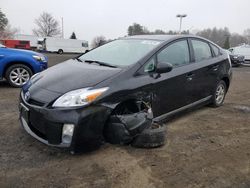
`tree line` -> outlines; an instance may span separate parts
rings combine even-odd
[[[148,28],[137,23],[135,23],[129,26],[127,32],[129,37],[130,36],[136,35],[155,34],[170,34],[168,35],[180,34],[177,32],[172,30],[166,31],[165,31],[161,29],[157,29],[154,31],[150,31],[147,29]],[[182,34],[190,34],[188,33],[190,32],[185,30],[180,33]]]
[[[222,47],[227,49],[231,47],[237,46],[244,43],[250,43],[250,28],[245,30],[243,34],[231,33],[227,27],[223,28],[219,28],[213,27],[215,28],[211,28],[200,30],[194,34],[208,39],[212,41]],[[32,30],[34,35],[41,37],[59,37],[62,33],[60,25],[58,20],[53,17],[51,13],[43,12],[34,22],[36,27]],[[170,35],[179,34],[179,33],[173,30],[165,31],[161,29],[157,29],[153,31],[149,31],[146,27],[137,23],[133,23],[132,25],[128,26],[127,33],[128,36],[138,35],[153,34],[166,34]],[[18,29],[14,28],[10,25],[8,20],[5,14],[0,10],[0,39],[13,38],[16,33],[17,35]],[[100,46],[112,40],[108,39],[101,35],[95,37],[92,41],[92,46],[95,47]],[[75,32],[73,32],[69,38],[73,39],[77,39]],[[190,34],[190,30],[183,30],[180,34]]]
[[[231,33],[227,27],[223,28],[217,28],[215,27],[211,29],[210,28],[206,29],[204,29],[195,33],[195,35],[203,37],[208,39],[212,41],[222,47],[228,49],[228,48],[240,45],[244,43],[250,43],[250,29],[246,29],[242,35],[237,33]],[[131,24],[128,28],[127,32],[129,36],[137,35],[150,34],[170,34],[168,35],[180,34],[177,32],[172,30],[166,31],[160,30],[162,29],[157,29],[154,31],[149,31],[146,27],[141,25],[137,23]],[[189,30],[185,30],[180,33],[182,34],[190,34]]]
[[[176,31],[171,30],[167,31],[165,31],[161,29],[155,29],[154,31],[150,31],[144,26],[137,23],[133,23],[133,24],[129,26],[127,30],[127,34],[128,36],[141,35],[152,35],[156,34],[167,35],[174,35],[179,34],[186,35],[191,34],[203,37],[208,39],[212,41],[223,48],[228,49],[231,47],[234,47],[246,43],[244,44],[249,44],[250,42],[250,29],[246,29],[243,34],[233,33],[231,33],[227,27],[223,28],[217,28],[215,27],[211,29],[211,28],[201,30],[195,33],[190,33],[190,31],[188,30],[184,30],[180,33]],[[101,45],[111,40],[105,40],[107,39],[103,36],[99,36],[94,39],[94,47],[100,46]]]

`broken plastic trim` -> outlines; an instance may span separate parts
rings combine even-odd
[[[129,144],[134,138],[135,137],[145,129],[151,126],[153,117],[151,108],[145,102],[141,101],[133,101],[131,100],[121,104],[117,106],[117,107],[111,115],[107,125],[106,126],[104,133],[105,136],[107,141],[113,144]]]

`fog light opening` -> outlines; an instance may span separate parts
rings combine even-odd
[[[74,129],[74,124],[65,124],[63,125],[62,138],[62,143],[69,144],[71,143],[73,135]]]

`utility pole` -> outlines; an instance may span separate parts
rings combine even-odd
[[[179,14],[175,16],[178,18],[180,18],[180,25],[179,30],[179,34],[181,34],[182,20],[184,18],[188,16],[185,14]]]
[[[62,24],[62,38],[64,38],[64,26],[63,17],[61,18]]]

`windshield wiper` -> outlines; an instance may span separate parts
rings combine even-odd
[[[83,60],[84,62],[92,64],[90,63],[96,63],[102,66],[112,67],[113,68],[117,68],[117,66],[111,65],[107,63],[93,60]]]
[[[76,60],[80,62],[84,62],[82,60],[78,58],[73,58]]]

